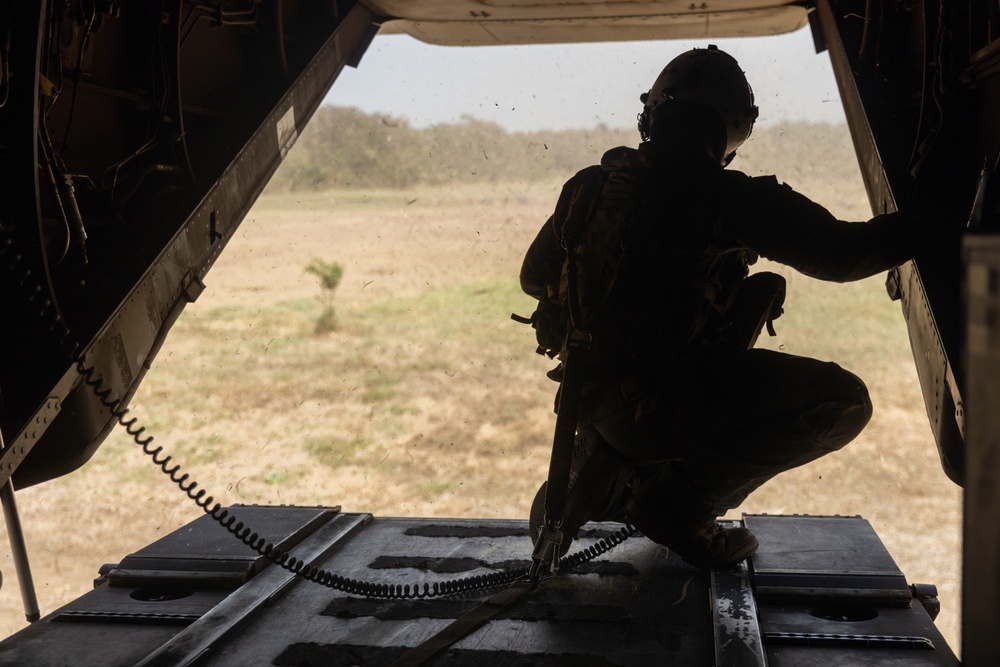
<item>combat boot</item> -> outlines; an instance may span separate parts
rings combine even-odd
[[[560,548],[560,557],[566,554],[573,539],[578,537],[580,527],[591,521],[626,521],[625,509],[634,476],[632,470],[621,462],[613,448],[593,429],[581,428],[576,435],[570,469],[569,487],[562,515],[563,542]],[[535,539],[541,526],[545,523],[545,498],[547,482],[541,485],[532,503],[529,522],[531,539]]]
[[[721,525],[714,518],[703,522],[694,522],[672,519],[661,512],[652,512],[633,501],[628,503],[627,511],[630,522],[651,540],[668,548],[690,565],[705,568],[720,568],[732,566],[756,552],[758,548],[758,541],[751,531],[741,526],[728,528]]]

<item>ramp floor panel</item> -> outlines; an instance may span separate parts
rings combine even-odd
[[[576,665],[631,665],[676,660],[678,664],[706,664],[710,659],[710,620],[707,614],[708,580],[706,571],[691,568],[645,538],[633,538],[597,559],[544,584],[532,596],[454,646],[430,664],[511,665],[533,658]],[[235,638],[206,664],[216,666],[243,665],[266,657],[273,665],[385,665],[485,600],[496,591],[427,600],[393,601],[361,598],[312,585],[300,585],[270,607],[254,622],[253,631]],[[525,522],[461,520],[376,519],[360,535],[326,560],[323,568],[364,581],[412,584],[485,574],[498,569],[527,566],[531,547]],[[615,527],[585,530],[579,545],[588,546]]]

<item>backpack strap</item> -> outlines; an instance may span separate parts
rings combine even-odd
[[[623,173],[642,173],[631,182],[626,182],[609,172],[601,171],[591,180],[578,186],[571,203],[568,218],[563,225],[562,234],[563,247],[566,253],[566,301],[569,308],[570,328],[592,333],[600,323],[606,305],[612,302],[621,268],[625,263],[630,247],[635,240],[634,223],[640,214],[646,201],[650,169],[628,170]],[[617,243],[600,248],[607,259],[605,274],[611,274],[606,284],[602,285],[601,300],[584,314],[579,285],[579,272],[576,264],[577,252],[592,221],[598,201],[608,188],[628,188],[628,205],[622,213]],[[584,216],[578,215],[578,200],[585,189],[593,193]]]

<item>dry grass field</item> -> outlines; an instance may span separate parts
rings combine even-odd
[[[518,291],[516,279],[523,252],[553,205],[560,182],[514,183],[407,191],[357,191],[264,195],[206,280],[209,289],[182,316],[133,402],[133,412],[156,438],[220,503],[333,504],[382,516],[443,516],[525,518],[534,492],[546,473],[553,418],[546,360],[533,354],[533,332],[509,319],[511,311],[529,315],[533,304]],[[749,512],[862,515],[871,522],[910,581],[937,583],[943,603],[939,624],[954,647],[959,639],[960,492],[941,472],[921,399],[899,306],[888,299],[880,277],[847,286],[828,285],[785,271],[790,283],[785,315],[776,322],[778,337],[762,344],[839,362],[867,380],[877,409],[867,432],[843,451],[779,477],[750,497],[742,510]],[[101,564],[116,561],[199,514],[121,432],[114,433],[85,468],[56,481],[17,493],[43,614],[86,591]],[[780,161],[782,139],[749,143],[735,165],[749,172],[769,170],[849,220],[869,217],[856,165],[823,163],[815,146],[789,146],[793,159]],[[303,269],[313,257],[342,263],[345,275],[335,295],[336,330],[317,334],[314,327],[323,309],[319,281]],[[24,626],[11,558],[3,548],[0,563],[6,581],[0,593],[0,637]],[[824,140],[842,153],[847,130],[827,127]]]

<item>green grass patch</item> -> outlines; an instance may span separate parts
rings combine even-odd
[[[511,313],[517,311],[530,313],[534,302],[522,293],[515,278],[485,277],[460,284],[431,290],[415,296],[385,300],[353,314],[352,323],[358,332],[379,337],[404,337],[412,342],[418,340],[433,344],[442,341],[476,344],[521,342],[525,328],[516,325],[510,318]]]
[[[378,367],[364,373],[363,382],[364,389],[360,395],[360,401],[367,403],[380,403],[395,397],[397,393],[397,386],[400,380],[401,372],[396,370],[384,371]]]
[[[282,471],[271,469],[265,476],[265,483],[273,486],[286,484],[288,480],[287,474]]]
[[[359,437],[348,440],[344,440],[329,436],[308,438],[303,444],[310,456],[324,464],[334,466],[350,463],[356,461],[358,457],[370,444],[368,440]]]
[[[884,276],[878,276],[854,283],[838,284],[823,282],[795,274],[787,274],[789,278],[784,314],[773,323],[779,336],[772,338],[763,332],[757,346],[838,362],[862,373],[894,367],[900,357],[908,358],[909,348],[899,304],[891,301],[884,288]]]
[[[429,480],[421,483],[418,488],[418,495],[426,497],[435,497],[447,493],[452,492],[457,488],[456,484],[452,482],[433,480]]]
[[[171,453],[183,464],[193,466],[203,464],[212,463],[222,459],[230,445],[229,441],[223,436],[217,433],[213,433],[208,436],[199,438],[193,442],[186,439],[177,439],[170,445]]]

